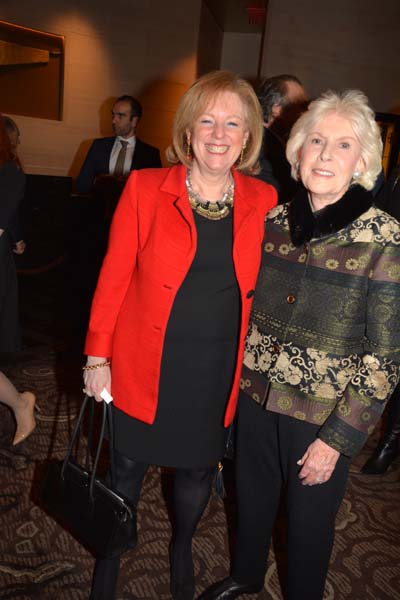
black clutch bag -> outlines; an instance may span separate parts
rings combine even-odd
[[[110,404],[103,402],[103,410],[101,430],[92,469],[90,469],[90,459],[93,436],[94,401],[86,395],[72,435],[65,459],[51,462],[43,486],[41,498],[45,509],[98,558],[110,558],[120,555],[123,551],[136,545],[137,537],[136,507],[133,506],[115,490],[114,481],[115,468],[114,459],[112,410]],[[84,414],[89,401],[91,410],[85,465],[81,465],[73,459],[73,449],[80,433]],[[107,420],[109,425],[110,444],[110,485],[96,476]]]

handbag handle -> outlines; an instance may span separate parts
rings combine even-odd
[[[86,451],[85,468],[88,473],[90,469],[90,452],[92,445],[93,440],[94,420],[94,402],[89,402],[90,411],[89,422],[89,426],[87,438]]]
[[[112,408],[110,403],[103,402],[106,408],[108,421],[109,437],[110,462],[110,470],[111,488],[115,490],[115,479],[116,469],[115,465],[114,442],[114,434],[113,413]]]
[[[111,487],[114,488],[115,470],[114,443],[113,427],[112,410],[109,404],[104,401],[102,401],[103,409],[101,428],[91,475],[89,487],[89,498],[93,503],[93,489],[99,460],[104,438],[106,421],[108,420],[109,426],[110,441]],[[66,455],[64,459],[61,471],[61,479],[64,479],[66,467],[72,455],[73,449],[82,424],[85,411],[90,397],[85,395],[79,415],[73,431]],[[89,458],[92,441],[93,413],[93,406],[91,412],[91,421],[89,431],[89,435],[86,454],[86,469],[89,470]]]

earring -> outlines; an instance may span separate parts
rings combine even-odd
[[[245,149],[246,149],[246,142],[244,142],[242,146],[242,147],[239,160],[239,165],[241,165],[243,161]]]
[[[187,161],[190,161],[192,157],[191,152],[191,135],[189,131],[187,134],[186,140],[187,146],[186,153],[186,157]]]
[[[360,174],[360,172],[356,171],[353,173],[353,179],[355,179],[359,178]]]

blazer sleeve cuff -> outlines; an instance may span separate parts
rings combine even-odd
[[[327,420],[318,432],[317,437],[333,448],[337,450],[342,454],[350,458],[351,458],[358,454],[367,440],[367,434],[358,430],[344,422],[333,413]]]
[[[84,350],[84,354],[92,356],[111,357],[112,353],[112,343],[113,337],[109,334],[105,334],[89,331],[87,335]]]

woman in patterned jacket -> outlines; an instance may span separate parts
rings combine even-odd
[[[266,220],[262,264],[256,288],[245,349],[238,414],[237,473],[239,523],[236,550],[231,576],[209,588],[200,598],[226,600],[262,590],[272,532],[281,492],[284,488],[288,519],[287,599],[322,600],[334,536],[335,517],[345,492],[350,460],[362,447],[378,420],[398,380],[400,357],[400,224],[374,205],[370,191],[381,169],[382,144],[379,130],[366,97],[359,91],[351,90],[341,94],[328,92],[313,102],[293,127],[287,146],[287,156],[292,168],[292,176],[303,184],[292,202],[272,209]]]

